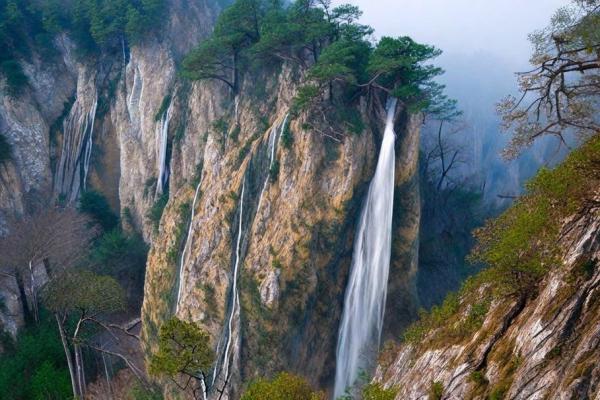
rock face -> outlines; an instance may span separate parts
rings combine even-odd
[[[157,331],[161,323],[175,312],[179,318],[198,322],[212,334],[215,348],[223,350],[229,342],[231,361],[221,360],[219,366],[228,363],[232,376],[228,398],[238,398],[240,384],[256,376],[287,369],[299,373],[323,388],[332,383],[337,335],[344,291],[352,254],[352,237],[363,196],[374,170],[378,145],[384,122],[382,109],[369,110],[366,101],[358,110],[369,127],[359,135],[344,131],[340,143],[318,133],[319,127],[309,114],[295,118],[289,117],[289,108],[299,79],[291,68],[284,66],[281,71],[247,80],[238,97],[230,99],[224,90],[211,83],[194,84],[190,90],[183,114],[188,115],[184,137],[173,153],[171,190],[174,194],[165,211],[158,236],[153,242],[148,264],[143,312],[144,334],[148,352],[154,347]],[[410,165],[416,165],[416,151],[401,151],[398,164],[407,181],[411,177]],[[418,125],[410,118],[411,123],[399,122],[399,134],[409,142],[418,143]],[[265,82],[264,97],[259,103],[254,95],[259,89],[252,82]],[[418,231],[418,226],[398,224],[398,229],[405,229],[413,234]],[[293,144],[285,146],[282,136],[293,137]],[[239,300],[233,301],[235,283]],[[314,129],[302,129],[310,121]],[[190,220],[190,209],[193,205],[194,217]],[[404,149],[405,143],[401,141],[398,149]]]
[[[238,95],[234,97],[226,86],[213,82],[193,83],[179,79],[176,65],[193,45],[210,33],[218,8],[213,2],[170,0],[163,33],[119,54],[80,59],[68,37],[57,38],[58,55],[51,60],[36,59],[23,65],[31,86],[17,98],[0,96],[0,125],[13,149],[12,160],[0,166],[0,220],[25,212],[34,197],[74,204],[83,190],[102,191],[127,228],[139,231],[151,246],[146,275],[142,337],[147,356],[155,348],[158,329],[172,315],[198,323],[209,331],[220,359],[216,363],[217,381],[231,370],[226,398],[238,398],[243,383],[254,377],[288,369],[303,375],[322,388],[333,384],[335,349],[344,292],[352,255],[353,233],[364,195],[374,170],[385,117],[383,95],[360,99],[353,111],[360,114],[366,126],[359,135],[316,111],[290,116],[290,105],[303,76],[296,66],[286,65],[257,72],[245,77]],[[410,313],[400,314],[414,303],[413,278],[416,266],[419,208],[416,172],[420,121],[400,106],[397,112],[397,204],[395,208],[392,289],[388,297],[389,332],[405,324]],[[3,328],[14,334],[24,319],[17,283],[7,281],[0,289],[8,310],[0,315]],[[148,214],[162,211],[154,206],[169,197],[160,221]],[[320,132],[336,131],[333,140]]]
[[[399,390],[397,399],[426,399],[435,384],[442,399],[483,399],[494,394],[499,398],[524,399],[600,399],[600,375],[599,362],[600,326],[597,319],[600,314],[600,270],[597,264],[600,254],[600,217],[598,205],[594,203],[564,223],[559,245],[566,251],[561,265],[557,265],[540,286],[539,294],[528,302],[492,303],[483,326],[471,337],[423,346],[406,345],[385,357],[377,371],[375,379],[388,387],[396,386]]]

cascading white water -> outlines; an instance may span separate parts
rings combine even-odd
[[[156,136],[156,155],[158,174],[156,189],[156,196],[159,196],[163,194],[168,180],[169,174],[166,164],[168,133],[169,125],[172,113],[172,106],[173,102],[171,101],[166,111],[162,116],[160,123],[157,127]]]
[[[201,184],[201,180],[197,185],[193,201],[186,240],[182,253],[180,261],[179,273],[178,278],[178,288],[175,313],[177,314],[179,310],[182,293],[185,280],[184,277],[184,272],[187,252],[188,252],[192,242],[193,236],[193,222],[195,215],[196,206],[199,196]]]
[[[217,376],[222,375],[225,382],[229,378],[230,357],[230,353],[233,340],[233,331],[239,328],[239,308],[238,277],[241,260],[241,246],[243,235],[243,218],[245,190],[245,181],[243,182],[239,206],[239,213],[238,232],[235,250],[235,259],[234,268],[232,276],[231,297],[231,309],[227,324],[227,335],[222,360],[222,365],[219,369],[219,348],[217,348],[217,363],[214,370],[211,387],[214,386]]]
[[[98,103],[98,97],[94,95],[92,104],[85,106],[85,100],[77,101],[63,125],[64,136],[60,159],[57,168],[55,177],[54,188],[55,194],[63,196],[69,202],[75,201],[78,197],[81,191],[86,189],[87,185],[87,177],[89,170],[91,159],[93,143],[94,126]]]
[[[387,120],[376,171],[369,188],[367,197],[362,210],[359,224],[356,234],[350,276],[346,290],[341,324],[339,330],[336,358],[336,372],[334,398],[341,396],[355,381],[361,372],[370,368],[378,349],[383,324],[390,262],[394,185],[395,154],[394,145],[395,140],[394,123],[396,99],[389,99],[387,107]]]
[[[269,158],[270,156],[269,166],[263,187],[260,194],[257,209],[257,213],[259,209],[260,210],[264,193],[267,187],[270,180],[270,173],[274,165],[275,161],[275,155],[277,144],[286,126],[289,116],[287,112],[281,125],[276,126],[272,129],[269,137],[268,148]]]

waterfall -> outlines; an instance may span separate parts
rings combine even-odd
[[[172,109],[173,101],[171,101],[167,109],[163,114],[161,118],[160,123],[157,127],[156,136],[156,155],[158,174],[156,189],[156,195],[157,197],[163,194],[169,177],[169,172],[166,163],[169,125],[172,113]]]
[[[226,339],[222,360],[222,365],[219,370],[219,346],[217,349],[217,363],[214,370],[211,387],[214,386],[217,376],[222,374],[224,381],[227,381],[229,376],[230,358],[229,354],[231,349],[233,334],[234,330],[239,329],[239,313],[240,307],[239,303],[238,282],[238,278],[241,261],[241,245],[243,237],[243,218],[245,190],[245,181],[243,182],[239,206],[239,214],[238,231],[235,252],[235,259],[234,268],[232,276],[231,295],[231,309],[227,324]]]
[[[281,125],[275,125],[271,131],[269,138],[268,146],[269,160],[269,168],[260,194],[257,208],[257,212],[260,210],[264,193],[267,187],[270,180],[270,173],[272,169],[275,162],[275,153],[277,144],[286,126],[289,116],[287,112]]]
[[[343,395],[346,389],[352,386],[361,372],[370,368],[379,346],[385,308],[390,260],[394,186],[395,153],[394,148],[395,137],[394,126],[396,99],[389,99],[387,107],[387,120],[376,171],[369,188],[367,197],[364,203],[355,239],[353,257],[348,285],[346,289],[342,319],[339,332],[336,356],[336,372],[334,398]]]
[[[180,302],[183,289],[183,283],[185,282],[184,275],[184,270],[186,258],[186,255],[189,250],[193,236],[193,222],[195,215],[196,206],[199,196],[201,184],[201,178],[200,181],[197,185],[192,205],[191,214],[189,222],[187,235],[186,240],[182,253],[180,261],[179,273],[178,278],[178,288],[175,313],[177,314],[179,310]]]
[[[78,100],[63,125],[63,141],[60,158],[55,175],[54,190],[55,194],[59,196],[64,196],[65,200],[69,202],[75,201],[78,197],[81,191],[87,189],[87,179],[92,155],[94,126],[98,103],[98,97],[94,92],[92,104],[87,109],[84,104],[85,99]]]

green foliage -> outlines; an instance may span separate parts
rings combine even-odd
[[[56,369],[54,363],[46,359],[37,369],[31,378],[31,386],[30,388],[32,395],[31,399],[36,400],[62,400],[71,391],[71,384],[69,376],[66,374],[64,369]]]
[[[159,334],[159,346],[158,350],[151,358],[149,367],[149,371],[152,375],[157,376],[165,375],[169,377],[174,378],[180,374],[184,374],[190,376],[196,376],[202,371],[207,371],[211,366],[215,356],[210,343],[210,336],[195,323],[182,321],[176,318],[172,318],[161,326]]]
[[[477,244],[470,257],[472,261],[483,263],[486,268],[466,281],[459,292],[449,294],[442,305],[433,307],[430,312],[421,312],[420,319],[405,331],[403,340],[415,344],[421,343],[429,332],[436,330],[436,336],[447,343],[453,340],[465,338],[480,327],[488,314],[490,303],[493,299],[528,298],[535,296],[538,284],[552,265],[560,265],[560,251],[556,245],[562,221],[584,207],[600,181],[600,135],[596,135],[578,149],[573,151],[564,162],[552,170],[542,169],[527,185],[527,193],[498,218],[488,221],[484,227],[476,231]],[[589,264],[582,263],[583,271],[590,268]]]
[[[8,141],[5,135],[1,134],[0,135],[0,165],[5,163],[11,160],[12,158],[12,147]]]
[[[143,277],[148,251],[148,246],[138,234],[128,235],[119,229],[115,229],[106,233],[100,237],[94,245],[89,256],[89,263],[96,271],[110,275],[124,281],[138,283],[143,282]]]
[[[28,81],[27,77],[24,73],[22,68],[19,62],[15,60],[7,60],[0,63],[0,71],[6,80],[7,89],[7,93],[12,96],[16,97],[23,88],[27,85]]]
[[[153,225],[154,231],[158,231],[159,226],[162,215],[165,208],[168,202],[169,198],[169,194],[165,193],[158,198],[148,212],[146,216],[150,221]]]
[[[600,177],[600,136],[597,135],[580,148],[572,152],[564,162],[553,170],[543,169],[527,184],[527,194],[518,200],[515,205],[495,220],[490,221],[482,228],[476,231],[478,243],[474,250],[471,259],[476,262],[482,262],[490,267],[482,273],[487,281],[491,282],[499,293],[531,296],[537,283],[544,275],[552,264],[559,258],[558,247],[554,245],[558,237],[561,221],[582,207],[588,195]]]
[[[443,395],[444,389],[443,384],[440,382],[435,381],[437,382],[432,382],[429,392],[428,397],[429,400],[441,400]]]
[[[44,399],[59,400],[71,398],[72,394],[69,376],[60,339],[52,316],[47,313],[43,313],[40,323],[35,326],[27,327],[18,337],[14,346],[5,347],[5,352],[0,355],[0,399]]]
[[[55,276],[45,287],[43,291],[42,296],[45,305],[50,311],[58,313],[66,313],[76,310],[84,310],[90,314],[107,313],[123,310],[125,305],[125,296],[121,287],[113,277],[99,275],[91,271],[82,269],[73,269],[75,270],[66,271]]]
[[[288,400],[292,399],[297,400],[324,400],[325,396],[323,393],[314,391],[304,378],[285,372],[281,372],[274,378],[270,380],[262,378],[256,380],[250,384],[248,388],[242,396],[240,400]]]
[[[168,93],[163,99],[160,106],[158,111],[157,112],[154,117],[154,121],[157,122],[161,120],[166,112],[170,105],[172,100],[172,96]]]
[[[284,148],[289,150],[292,147],[294,139],[291,130],[289,122],[284,128],[280,138],[280,142],[283,147]]]
[[[384,389],[380,383],[370,383],[365,385],[362,391],[362,400],[395,400],[398,393],[398,389],[392,388]]]
[[[356,6],[344,5],[332,8],[329,1],[318,2],[299,0],[286,4],[280,1],[254,0],[237,0],[219,16],[213,35],[186,56],[183,62],[183,75],[192,79],[215,79],[226,83],[235,92],[239,89],[239,75],[250,66],[264,66],[285,61],[308,69],[307,78],[309,82],[302,86],[294,102],[294,113],[298,113],[315,103],[327,87],[331,96],[340,88],[344,102],[350,101],[357,92],[365,91],[374,86],[382,89],[408,103],[412,110],[417,111],[431,107],[436,103],[450,104],[440,91],[443,87],[434,83],[433,78],[442,73],[441,69],[423,63],[439,55],[440,51],[430,46],[418,44],[407,37],[395,38],[384,38],[374,47],[369,39],[374,29],[356,22],[362,13]]]
[[[436,86],[432,79],[444,72],[440,69],[429,65],[422,66],[423,62],[441,55],[441,51],[431,46],[416,43],[410,37],[401,37],[397,38],[383,37],[376,46],[369,61],[368,72],[378,84],[392,90],[392,95],[409,104],[415,110],[421,110],[426,108],[430,105],[432,100],[428,94]]]
[[[96,191],[89,190],[84,192],[83,192],[79,200],[78,209],[83,213],[87,214],[91,217],[106,231],[112,230],[118,226],[119,222],[118,216],[113,212],[104,195]]]
[[[309,108],[315,103],[320,96],[321,90],[319,86],[311,84],[307,84],[300,87],[296,96],[294,97],[291,111],[293,114],[297,114]]]
[[[149,390],[145,388],[140,384],[138,383],[131,388],[129,392],[129,396],[131,397],[131,400],[163,400],[163,397],[159,389]]]

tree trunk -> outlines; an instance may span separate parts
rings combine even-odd
[[[83,362],[81,352],[81,347],[75,343],[74,348],[76,368],[77,381],[80,389],[80,393],[82,397],[85,393],[85,380],[83,368]]]
[[[57,313],[55,316],[57,323],[63,347],[67,361],[70,376],[74,398],[79,398],[79,392],[76,380],[74,367],[73,366],[72,357],[69,349],[64,330],[63,326]]]

